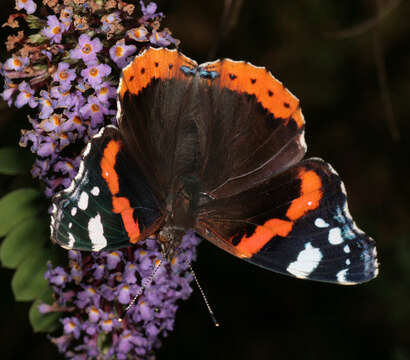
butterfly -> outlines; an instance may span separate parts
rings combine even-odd
[[[343,284],[355,284],[373,279],[379,273],[375,242],[356,226],[348,210],[345,188],[339,176],[328,163],[318,158],[303,159],[306,149],[304,134],[305,123],[298,100],[266,69],[246,62],[224,59],[199,65],[178,51],[162,48],[149,48],[140,54],[123,70],[118,90],[118,126],[106,126],[85,146],[78,174],[68,188],[58,193],[53,199],[51,219],[51,239],[65,248],[94,251],[119,249],[136,244],[151,235],[155,235],[160,244],[164,257],[169,260],[173,258],[184,234],[190,229],[227,252],[266,269],[299,278]]]

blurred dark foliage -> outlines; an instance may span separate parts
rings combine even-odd
[[[181,41],[181,51],[200,62],[208,61],[208,53],[214,52],[216,58],[245,59],[257,65],[264,65],[300,99],[307,123],[306,132],[309,156],[319,156],[330,162],[342,176],[348,190],[351,211],[360,226],[377,241],[382,271],[377,279],[361,286],[345,287],[297,280],[263,270],[237,259],[206,242],[201,243],[195,270],[221,324],[220,328],[214,328],[198,291],[180,307],[175,330],[158,353],[158,359],[358,359],[410,360],[410,258],[409,173],[410,53],[410,2],[365,0],[243,1],[237,19],[232,9],[223,15],[225,1],[217,0],[204,1],[165,0],[156,2],[167,17],[165,23]],[[10,286],[12,271],[1,268],[1,294],[0,359],[61,359],[55,349],[42,334],[33,335],[27,319],[28,304],[14,302]],[[10,109],[1,101],[0,106],[0,143],[10,145],[18,144],[19,129],[28,126],[25,110]],[[14,0],[3,0],[0,18],[3,24],[14,5]],[[10,177],[0,177],[0,196],[9,188],[22,185],[11,183]],[[0,32],[1,42],[5,43],[7,31],[3,28]],[[5,47],[1,46],[1,60],[6,58]],[[394,116],[389,112],[389,96]],[[389,6],[393,9],[382,14]]]

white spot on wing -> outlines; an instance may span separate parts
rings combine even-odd
[[[83,157],[86,157],[89,153],[91,149],[91,141],[89,142],[88,143],[83,152]]]
[[[71,221],[68,225],[68,228],[71,229],[72,227],[72,223]]]
[[[87,209],[88,205],[89,196],[88,195],[86,192],[82,192],[79,199],[78,203],[78,207],[83,210]]]
[[[321,218],[317,218],[314,223],[316,227],[323,228],[329,227],[329,225],[326,221]]]
[[[329,230],[328,239],[329,243],[333,245],[337,245],[343,243],[344,240],[343,239],[341,230],[339,227],[335,227]]]
[[[344,249],[343,249],[345,253],[350,253],[350,249],[349,245],[345,245]]]
[[[91,193],[92,195],[97,196],[99,195],[100,191],[100,189],[96,186],[92,188]]]
[[[74,236],[70,233],[68,233],[69,242],[66,246],[67,248],[72,249],[74,245],[75,241],[75,240]]]
[[[100,214],[97,214],[95,217],[90,219],[88,225],[88,232],[92,245],[92,250],[94,251],[98,251],[106,247],[107,245],[107,241],[105,237],[104,236],[104,231],[102,223]]]
[[[336,274],[337,281],[341,284],[348,285],[352,285],[356,284],[355,282],[347,281],[346,279],[346,275],[348,271],[348,269],[344,269],[340,271]]]
[[[300,278],[304,278],[310,275],[316,268],[321,260],[323,256],[319,248],[314,248],[309,241],[305,246],[305,249],[300,252],[295,262],[290,263],[287,269],[287,271],[295,276]]]
[[[75,216],[77,212],[77,208],[75,207],[74,206],[71,210],[71,215],[74,216]]]

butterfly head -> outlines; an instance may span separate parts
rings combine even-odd
[[[178,248],[180,244],[185,233],[185,229],[181,227],[171,226],[164,226],[161,230],[158,235],[158,239],[160,244],[162,254],[167,261],[171,261],[175,256]]]

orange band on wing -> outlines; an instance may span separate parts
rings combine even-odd
[[[238,244],[235,246],[238,251],[240,256],[247,258],[251,257],[258,252],[270,241],[276,236],[286,237],[291,232],[295,222],[309,211],[316,209],[319,205],[320,201],[323,197],[322,182],[318,174],[312,170],[301,169],[298,174],[298,178],[301,180],[300,191],[300,196],[292,201],[290,206],[287,211],[286,216],[290,221],[274,218],[267,221],[262,225],[257,226],[254,231],[249,237],[243,236]]]
[[[214,71],[219,74],[219,78],[214,82],[219,82],[220,87],[247,94],[254,95],[261,104],[266,109],[276,118],[288,119],[293,118],[300,129],[305,123],[299,107],[299,101],[290,91],[285,88],[283,84],[274,77],[269,71],[262,67],[257,67],[249,63],[241,61],[233,61],[229,59],[225,59],[208,64],[204,69],[208,71]]]
[[[119,184],[118,175],[115,169],[116,158],[122,144],[119,141],[111,140],[104,149],[104,153],[100,163],[102,176],[106,182],[108,186],[111,193],[115,196],[119,191]]]
[[[240,252],[242,257],[250,257],[257,252],[270,241],[273,237],[278,235],[284,237],[288,235],[292,229],[293,223],[289,221],[278,219],[271,219],[267,221],[262,225],[257,226],[253,234],[249,237],[243,236],[236,248]]]
[[[130,239],[130,243],[135,243],[139,240],[140,232],[138,220],[134,220],[134,211],[132,208],[128,199],[124,197],[120,197],[114,196],[119,193],[119,180],[118,175],[115,169],[116,159],[121,146],[120,141],[112,140],[105,147],[103,156],[100,163],[102,175],[108,186],[109,190],[113,196],[112,203],[114,213],[121,215],[124,227]]]
[[[136,243],[138,240],[141,233],[140,232],[138,220],[134,220],[134,211],[131,207],[128,199],[124,197],[114,197],[112,202],[113,206],[113,212],[121,215],[124,226],[130,239],[130,243]]]
[[[321,199],[323,195],[322,188],[322,183],[320,178],[315,171],[311,170],[306,170],[302,169],[299,173],[299,177],[301,180],[301,195],[298,199],[293,200],[286,214],[289,219],[294,221],[300,218],[304,215],[309,211],[317,208]]]
[[[180,69],[182,65],[190,68],[194,68],[198,66],[196,62],[190,59],[177,51],[164,48],[150,48],[138,56],[136,56],[132,63],[124,69],[120,85],[119,93],[121,98],[123,97],[125,92],[128,91],[133,94],[136,95],[154,79],[169,79],[173,78],[178,79],[187,78]]]

